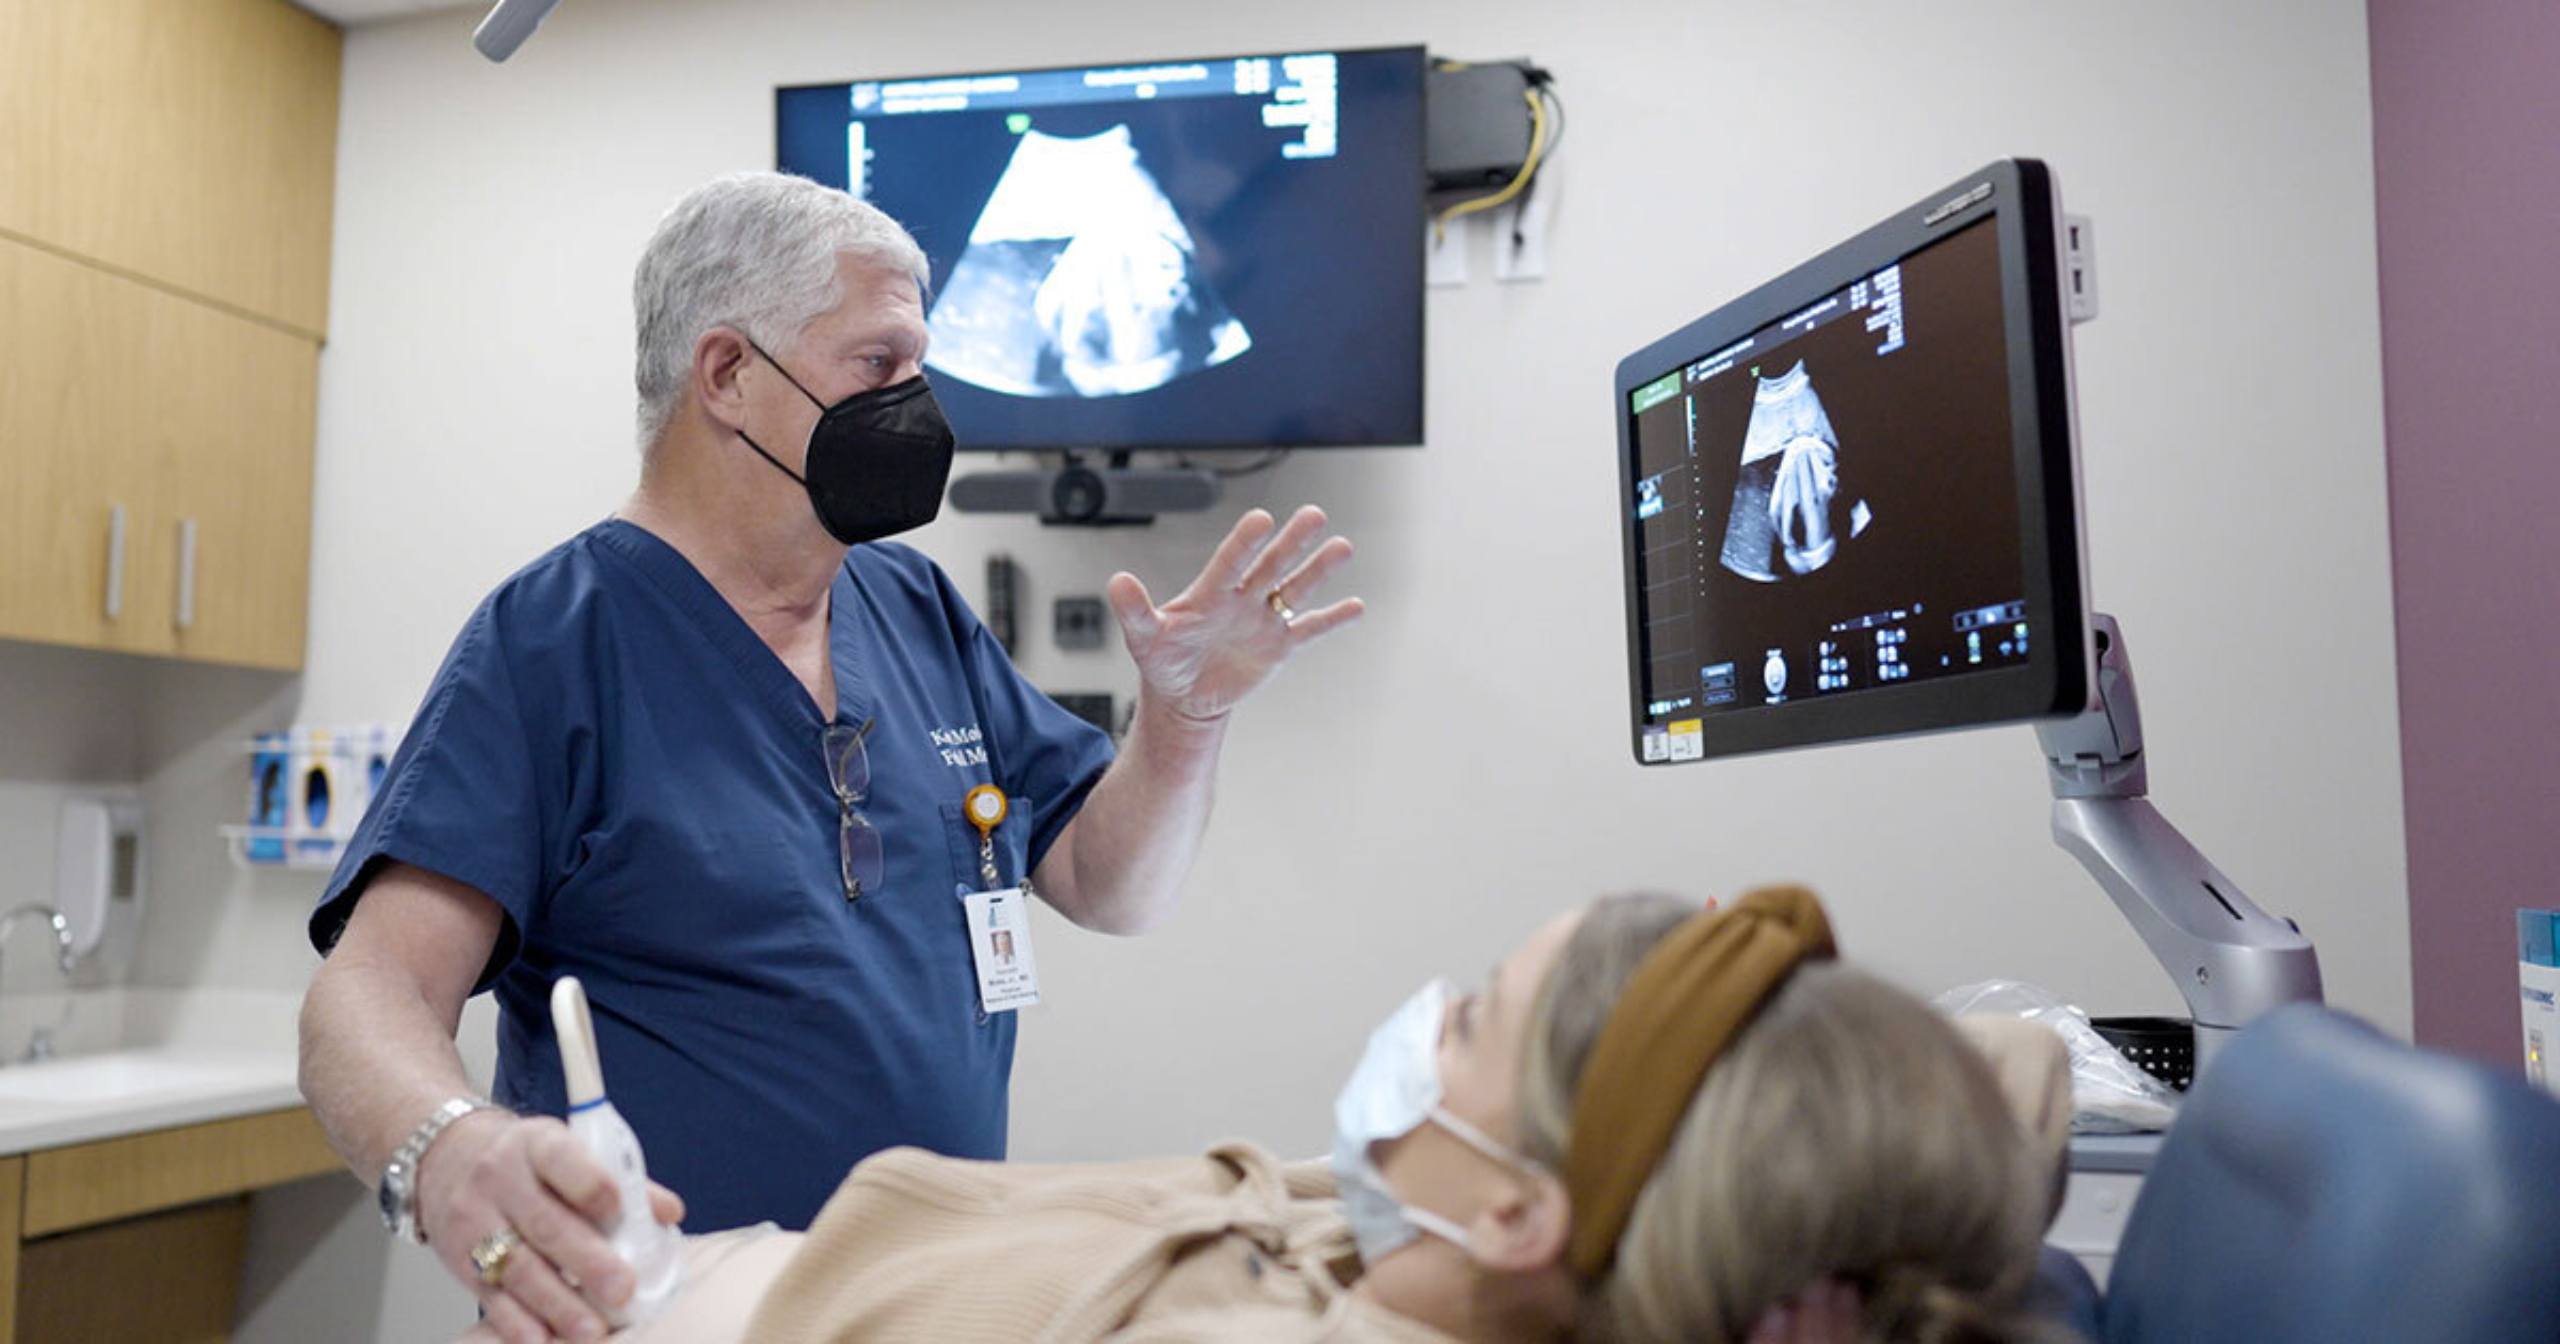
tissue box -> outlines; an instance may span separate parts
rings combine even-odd
[[[2560,1094],[2560,1068],[2551,1058],[2554,1049],[2560,1049],[2560,963],[2560,913],[2536,909],[2518,911],[2520,994],[2527,1079],[2536,1085]]]

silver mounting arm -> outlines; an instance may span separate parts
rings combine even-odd
[[[2315,949],[2292,922],[2271,916],[2252,903],[2148,801],[2138,701],[2123,639],[2113,616],[2094,615],[2099,704],[2074,718],[2038,726],[2054,795],[2053,833],[2057,843],[2087,867],[2180,988],[2195,1022],[2199,1071],[2230,1034],[2273,1007],[2297,1000],[2320,1002],[2323,994]]]

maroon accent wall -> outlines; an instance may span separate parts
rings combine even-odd
[[[2560,6],[2538,0],[2369,0],[2386,434],[2396,612],[2416,1037],[2419,1043],[2521,1066],[2514,909],[2560,906]]]

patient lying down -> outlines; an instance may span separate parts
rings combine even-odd
[[[2068,1102],[2059,1040],[2015,1020],[1981,1027],[1973,1041],[1918,1000],[1836,960],[1821,906],[1802,890],[1779,887],[1704,914],[1663,896],[1608,897],[1539,928],[1473,993],[1428,986],[1376,1032],[1337,1105],[1337,1147],[1330,1163],[1285,1165],[1245,1143],[1184,1159],[1065,1166],[970,1162],[893,1149],[857,1165],[806,1234],[731,1232],[691,1240],[687,1290],[629,1341],[1112,1341],[1628,1341],[2025,1340],[2049,1333],[2022,1305],[2049,1212]]]

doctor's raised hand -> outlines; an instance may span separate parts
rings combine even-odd
[[[1173,600],[1158,608],[1134,574],[1115,574],[1107,591],[1142,679],[1142,708],[1151,698],[1166,711],[1194,722],[1214,722],[1270,678],[1296,649],[1357,618],[1365,608],[1357,596],[1314,606],[1326,579],[1352,555],[1352,542],[1338,535],[1319,540],[1328,520],[1320,509],[1309,504],[1279,527],[1263,509],[1250,510],[1231,530],[1199,576]]]
[[[1235,525],[1194,581],[1161,607],[1133,574],[1115,574],[1107,591],[1142,682],[1121,754],[1034,874],[1041,897],[1082,927],[1117,934],[1143,933],[1171,914],[1207,821],[1215,771],[1231,709],[1272,677],[1299,647],[1357,618],[1365,608],[1356,596],[1316,607],[1326,579],[1352,555],[1348,539],[1322,536],[1327,521],[1321,510],[1308,505],[1278,526],[1266,510],[1251,510]]]

